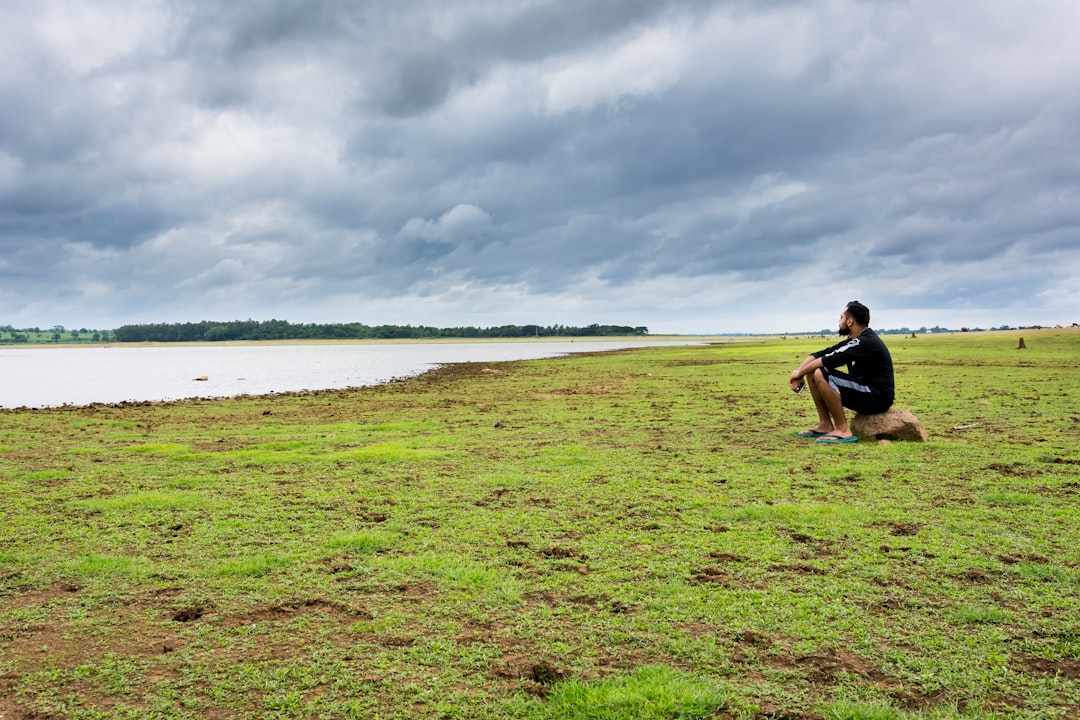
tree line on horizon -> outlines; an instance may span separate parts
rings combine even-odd
[[[615,336],[648,336],[648,327],[591,324],[583,327],[559,325],[505,325],[496,327],[480,328],[471,326],[447,328],[406,325],[384,325],[370,326],[362,323],[296,324],[281,320],[258,321],[254,320],[222,322],[214,321],[122,325],[113,332],[116,342],[202,342],[313,339],[411,339]]]
[[[82,328],[78,329],[68,329],[61,325],[57,325],[46,329],[38,327],[16,328],[11,325],[1,325],[0,330],[0,344],[39,344],[48,342],[57,343],[63,341],[70,343],[93,342],[91,343],[108,342],[113,338],[113,331]]]

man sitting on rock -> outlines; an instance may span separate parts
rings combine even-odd
[[[880,337],[869,327],[870,315],[869,309],[857,300],[848,303],[840,317],[839,334],[848,338],[833,346],[811,354],[790,374],[790,384],[793,391],[798,392],[809,386],[817,410],[819,423],[810,429],[797,434],[802,437],[817,438],[817,443],[830,444],[853,442],[858,439],[850,429],[844,411],[845,407],[865,415],[886,412],[894,402],[894,377],[891,355]],[[847,365],[847,373],[836,369],[842,365]]]

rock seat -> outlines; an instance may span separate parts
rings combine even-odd
[[[896,440],[902,440],[924,442],[928,441],[928,433],[915,415],[909,409],[893,407],[884,413],[865,415],[856,413],[850,424],[852,432],[861,439]]]

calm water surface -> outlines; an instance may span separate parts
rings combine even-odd
[[[675,343],[595,341],[531,342],[296,345],[68,348],[0,348],[0,408],[39,407],[132,401],[165,401],[199,397],[221,397],[366,386],[421,373],[441,364],[460,362],[489,362],[550,357],[571,353],[665,344],[689,344],[693,341]]]

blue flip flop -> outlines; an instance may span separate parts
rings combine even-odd
[[[858,441],[858,437],[854,435],[842,437],[832,434],[827,434],[816,440],[816,444],[834,444],[849,443]]]
[[[817,438],[822,437],[828,434],[828,433],[811,430],[803,431],[797,433],[797,437],[810,438]]]

